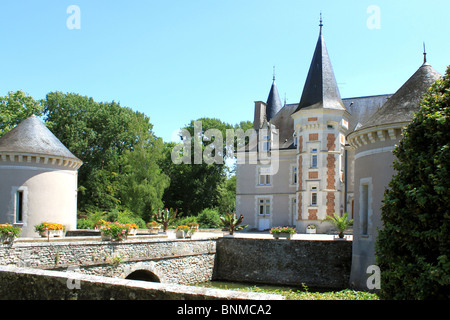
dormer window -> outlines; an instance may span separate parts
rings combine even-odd
[[[263,136],[262,146],[263,152],[269,152],[270,150],[270,136],[268,135],[264,135],[266,136]]]

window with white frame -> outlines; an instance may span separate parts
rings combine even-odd
[[[291,178],[292,184],[296,185],[297,183],[297,168],[298,167],[294,166],[292,168],[292,176]]]
[[[369,235],[371,228],[371,216],[372,208],[371,210],[372,202],[372,178],[370,177],[368,178],[361,178],[360,183],[359,189],[360,193],[359,202],[359,226],[361,235]]]
[[[262,146],[263,152],[269,152],[270,150],[270,136],[268,135],[264,135],[263,138]]]
[[[367,184],[362,184],[361,187],[361,196],[360,213],[361,233],[361,234],[366,235],[368,234],[368,221],[369,201],[369,185]]]
[[[311,200],[310,202],[311,206],[317,206],[317,188],[318,187],[315,186],[311,187]]]
[[[270,186],[271,184],[271,174],[270,168],[261,167],[258,171],[258,185],[261,186]]]
[[[291,198],[291,208],[292,220],[292,224],[294,224],[295,218],[296,220],[297,212],[297,201],[296,197],[292,197],[294,198]]]
[[[259,185],[271,185],[271,176],[267,174],[260,173],[259,178]]]
[[[24,191],[22,190],[17,190],[15,198],[16,196],[15,203],[16,201],[15,208],[15,222],[17,223],[21,223],[23,222],[24,206]]]
[[[309,167],[313,168],[317,168],[318,163],[318,159],[317,148],[312,148],[311,151],[311,166]]]
[[[270,202],[270,198],[260,198],[258,201],[258,213],[260,216],[269,215],[270,215],[270,208],[271,204]]]

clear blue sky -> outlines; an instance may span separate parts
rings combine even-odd
[[[245,120],[253,120],[254,100],[267,100],[272,78],[272,67],[276,66],[277,87],[283,100],[285,95],[289,104],[299,101],[318,35],[319,12],[323,15],[323,32],[342,97],[394,93],[416,70],[423,63],[422,42],[426,43],[428,62],[442,75],[450,61],[449,20],[450,0],[414,1],[371,1],[233,0],[38,0],[18,0],[0,2],[0,96],[21,89],[36,99],[44,98],[46,93],[54,91],[72,92],[92,97],[97,101],[115,101],[149,116],[157,135],[168,141],[175,130],[200,117],[215,117],[232,124]],[[80,8],[80,29],[68,29],[67,22],[73,14],[66,11],[71,4]],[[370,10],[374,5],[378,12]]]

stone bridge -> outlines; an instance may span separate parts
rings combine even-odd
[[[311,288],[330,288],[341,289],[348,286],[351,266],[352,241],[338,241],[321,239],[319,234],[311,239],[298,239],[300,235],[292,240],[274,240],[270,235],[260,238],[252,234],[222,237],[222,233],[209,233],[197,232],[193,239],[172,239],[165,236],[135,236],[119,242],[101,241],[100,237],[68,237],[57,240],[22,240],[15,242],[12,246],[0,245],[0,266],[22,267],[55,271],[71,271],[91,276],[104,276],[118,279],[141,280],[166,284],[177,284],[182,285],[214,280],[300,286],[304,283]]]
[[[72,271],[92,275],[126,279],[143,280],[165,283],[186,284],[212,280],[216,250],[216,237],[213,236],[190,240],[170,239],[166,237],[143,237],[137,236],[124,241],[116,242],[102,241],[97,237],[93,237],[81,239],[70,239],[30,241],[16,241],[12,246],[0,245],[0,265],[9,266],[24,267],[60,271]]]

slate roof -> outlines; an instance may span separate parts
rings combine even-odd
[[[383,94],[381,95],[376,95],[359,97],[343,98],[342,100],[346,108],[350,114],[349,125],[349,130],[352,131],[360,127],[362,123],[364,123],[377,111],[383,106],[392,95],[393,94]]]
[[[266,104],[266,117],[267,121],[269,121],[281,110],[282,106],[281,102],[277,88],[274,77],[273,81],[269,94]]]
[[[383,94],[385,95],[364,96],[360,97],[342,98],[343,103],[351,115],[349,127],[349,131],[353,131],[357,125],[366,120],[379,109],[393,94]],[[293,135],[294,131],[294,121],[291,115],[297,111],[298,104],[286,104],[273,118],[270,122],[275,125],[279,132],[279,149],[290,149],[295,148]]]
[[[341,99],[339,91],[325,43],[322,33],[322,27],[321,25],[319,36],[309,70],[302,94],[300,102],[296,110],[296,112],[302,109],[322,108],[333,109],[337,109],[346,110]]]
[[[297,108],[298,104],[287,104],[277,113],[271,121],[272,125],[273,123],[279,131],[279,149],[296,148],[293,144],[294,122],[293,118],[291,116]]]
[[[60,141],[34,114],[23,121],[10,131],[0,138],[0,153],[20,153],[33,154],[57,157],[73,160],[80,162],[82,161],[74,156]]]
[[[433,68],[429,64],[425,62],[397,91],[393,96],[388,99],[386,103],[365,122],[361,126],[359,129],[363,129],[375,126],[394,123],[408,122],[412,120],[413,116],[413,113],[418,111],[420,102],[422,99],[424,94],[441,75]]]

